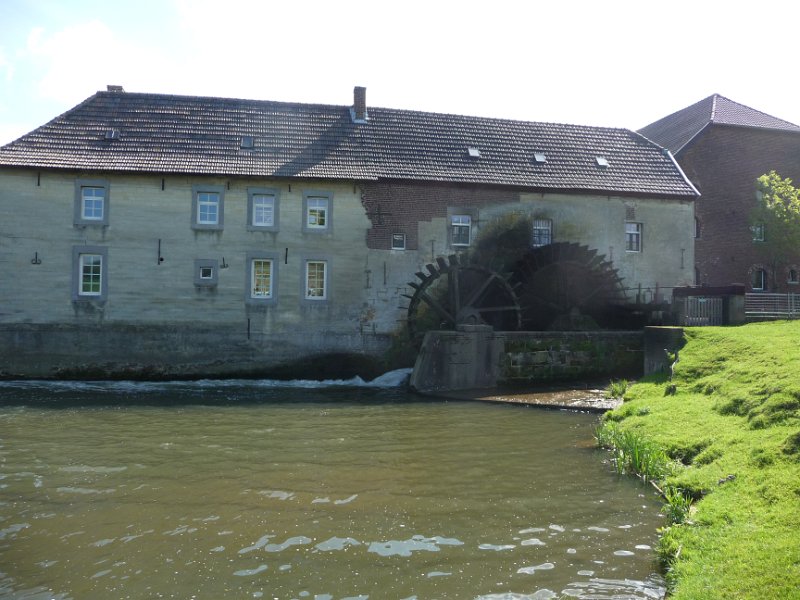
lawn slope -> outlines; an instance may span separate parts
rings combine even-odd
[[[656,482],[664,491],[679,491],[692,502],[690,510],[663,531],[659,552],[666,570],[672,598],[684,600],[719,599],[800,599],[800,322],[773,322],[726,328],[686,328],[686,344],[679,352],[671,382],[666,374],[645,378],[626,392],[623,406],[605,415],[603,427],[661,449],[672,462]]]

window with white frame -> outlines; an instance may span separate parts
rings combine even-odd
[[[198,212],[197,219],[197,223],[201,225],[217,225],[219,222],[219,215],[220,201],[219,194],[215,192],[198,192],[197,197]]]
[[[107,296],[108,251],[106,246],[75,246],[72,251],[73,261],[73,270],[72,299],[79,302],[83,301],[102,302],[106,300]]]
[[[80,277],[78,294],[82,296],[100,296],[102,293],[102,275],[103,257],[99,254],[80,254],[79,259],[79,265]]]
[[[104,218],[105,198],[105,188],[101,187],[93,187],[85,186],[81,188],[81,205],[82,219],[87,220],[100,221]]]
[[[193,186],[192,195],[192,228],[199,230],[219,230],[223,229],[224,221],[224,186]]]
[[[248,188],[248,220],[247,229],[251,231],[263,230],[274,231],[278,231],[279,212],[278,190],[266,188]]]
[[[308,260],[306,263],[306,270],[305,277],[306,287],[305,298],[308,300],[327,300],[327,261],[315,260]]]
[[[106,180],[77,180],[75,190],[74,225],[103,226],[108,225],[108,206],[109,186]]]
[[[273,259],[258,258],[250,260],[250,297],[254,299],[269,299],[273,297]]]
[[[625,227],[625,246],[627,252],[641,252],[642,248],[642,223],[626,222]]]
[[[753,242],[765,242],[765,223],[756,223],[751,226],[752,238]]]
[[[329,202],[327,198],[319,197],[310,197],[307,199],[306,214],[306,227],[310,229],[323,229],[327,228],[328,220]]]
[[[548,219],[535,219],[533,222],[532,247],[539,247],[552,244],[552,221]]]
[[[405,233],[393,233],[391,241],[391,250],[406,250],[406,237]]]
[[[767,275],[765,269],[755,269],[752,273],[752,279],[751,283],[753,291],[762,291],[766,290],[767,286]]]
[[[451,231],[451,245],[456,246],[469,246],[471,239],[471,231],[472,219],[470,215],[458,214],[460,215],[451,215],[450,219]]]

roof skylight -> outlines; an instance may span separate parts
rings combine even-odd
[[[468,147],[468,153],[471,158],[477,158],[481,156],[481,154],[480,150],[476,147]]]
[[[609,167],[609,163],[607,159],[603,156],[597,156],[596,159],[597,164],[599,167],[604,169]]]
[[[535,152],[534,155],[534,161],[537,163],[546,163],[547,161],[546,155],[542,152]]]
[[[252,136],[242,136],[241,141],[241,148],[246,149],[252,149],[254,146],[254,137]]]

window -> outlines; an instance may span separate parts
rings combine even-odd
[[[278,231],[278,191],[273,189],[259,188],[248,188],[248,224],[247,229],[251,231],[263,230],[268,231]]]
[[[332,230],[332,194],[328,193],[310,192],[305,192],[303,199],[303,231],[308,232],[325,232]]]
[[[755,291],[762,291],[766,290],[766,285],[767,281],[766,272],[764,269],[755,269],[752,274],[752,289]]]
[[[471,237],[471,216],[467,215],[453,215],[449,218],[451,219],[451,245],[456,246],[469,246]]]
[[[98,254],[81,254],[79,258],[80,279],[78,295],[91,296],[100,296],[102,292],[102,256]]]
[[[108,182],[101,180],[76,180],[74,214],[74,224],[84,226],[91,225],[108,226],[108,205],[109,187]]]
[[[107,297],[107,248],[98,246],[75,246],[73,250],[73,274],[72,297],[73,301],[105,301]]]
[[[533,222],[533,226],[532,247],[538,247],[548,245],[552,243],[552,221],[548,219],[535,219]]]
[[[223,229],[224,221],[224,186],[194,186],[192,196],[193,196],[192,211],[192,228],[199,230],[219,230]]]
[[[217,286],[218,282],[218,261],[214,259],[196,259],[194,262],[194,286],[204,288],[212,288]]]
[[[753,242],[761,242],[765,241],[765,227],[764,223],[757,223],[751,226],[752,238]]]
[[[625,226],[626,244],[626,252],[641,252],[642,246],[642,223],[636,223],[626,222]]]
[[[215,192],[199,192],[197,195],[198,210],[197,223],[203,225],[217,225],[219,222],[219,213],[220,201],[219,194]]]
[[[787,283],[792,284],[796,284],[800,283],[800,279],[798,279],[798,271],[795,269],[789,269],[788,274]]]
[[[700,239],[702,231],[701,222],[699,218],[695,217],[695,230],[694,235],[695,239]]]
[[[391,241],[391,248],[394,250],[405,250],[406,246],[406,235],[403,233],[393,233]]]
[[[314,301],[327,299],[327,261],[310,260],[306,262],[306,271],[305,278],[306,286],[305,299]]]
[[[251,298],[264,299],[272,297],[272,269],[273,261],[268,259],[255,259],[251,261],[251,280],[250,292]]]

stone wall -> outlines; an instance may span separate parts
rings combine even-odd
[[[528,386],[557,381],[576,381],[600,378],[633,377],[641,375],[643,363],[643,336],[641,332],[494,332],[488,327],[460,326],[458,331],[427,332],[411,378],[411,387],[421,392],[431,393],[470,389],[485,389],[500,386]]]

